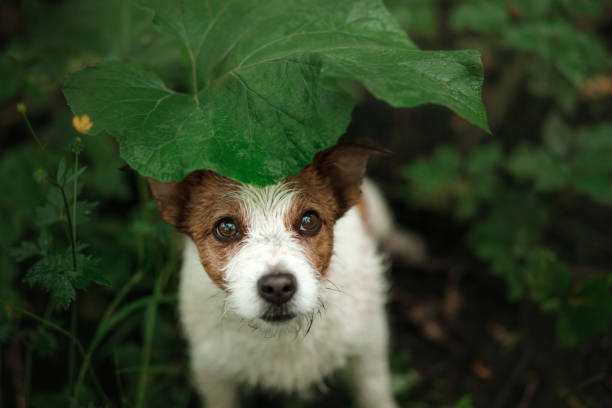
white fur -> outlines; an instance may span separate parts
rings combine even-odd
[[[375,239],[367,234],[357,210],[353,208],[336,222],[334,230],[334,250],[326,279],[317,279],[299,244],[284,227],[284,215],[290,207],[294,193],[285,186],[273,186],[262,189],[248,187],[240,191],[252,232],[228,264],[225,272],[228,283],[229,296],[215,285],[204,270],[194,243],[189,238],[185,244],[179,302],[181,318],[188,340],[197,387],[211,408],[237,407],[237,385],[244,385],[288,392],[299,392],[321,384],[324,377],[339,368],[348,365],[354,377],[357,402],[361,408],[395,408],[391,394],[387,360],[388,333],[384,309],[386,288],[383,263],[377,252]],[[274,266],[285,267],[297,276],[298,288],[290,307],[299,315],[287,323],[271,324],[258,319],[265,305],[257,294],[255,284],[261,275]]]
[[[299,289],[288,305],[289,310],[299,315],[304,315],[315,312],[318,303],[316,272],[308,262],[302,247],[292,233],[285,228],[285,217],[290,208],[295,193],[284,184],[260,188],[247,185],[241,187],[236,198],[241,202],[247,223],[248,233],[240,247],[224,269],[224,274],[229,294],[226,300],[226,306],[237,315],[252,325],[264,324],[255,320],[264,314],[269,305],[257,293],[257,281],[264,275],[276,270],[288,271],[295,276]]]

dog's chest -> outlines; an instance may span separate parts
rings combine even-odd
[[[238,330],[219,331],[194,347],[194,351],[206,360],[207,369],[228,378],[234,379],[251,386],[258,386],[285,391],[302,390],[321,381],[339,367],[344,366],[351,347],[346,333],[329,326],[324,322],[316,320],[307,336],[303,333],[296,335],[288,333],[267,336],[263,333],[255,333],[252,328],[244,327]]]

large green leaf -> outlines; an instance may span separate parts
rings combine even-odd
[[[336,78],[360,81],[376,96],[396,106],[413,106],[426,103],[446,105],[474,124],[487,129],[485,112],[481,100],[482,69],[476,52],[420,52],[392,18],[379,0],[349,0],[304,2],[293,0],[259,2],[244,0],[185,0],[178,2],[143,0],[143,4],[155,10],[154,21],[160,29],[177,37],[190,59],[191,94],[179,93],[167,88],[157,74],[116,62],[104,63],[72,75],[65,83],[64,92],[75,114],[89,114],[94,123],[92,134],[105,129],[119,140],[122,158],[142,174],[166,181],[181,179],[192,170],[206,168],[244,182],[266,185],[291,175],[310,162],[315,152],[335,143],[348,124],[354,102],[332,82]]]

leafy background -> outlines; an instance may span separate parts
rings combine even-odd
[[[609,334],[612,317],[612,210],[612,78],[609,73],[612,12],[609,2],[593,0],[387,1],[388,8],[416,45],[425,50],[475,49],[481,53],[486,76],[483,92],[492,136],[447,109],[431,105],[414,108],[393,108],[348,80],[325,83],[325,89],[346,89],[359,99],[344,140],[368,137],[395,153],[390,159],[372,162],[370,173],[386,192],[400,225],[421,235],[429,248],[429,259],[413,264],[393,262],[389,311],[393,336],[392,361],[394,391],[402,407],[599,407],[612,406],[612,339]],[[127,1],[32,1],[1,2],[0,107],[0,208],[5,216],[0,219],[0,406],[48,406],[199,406],[189,383],[188,366],[175,310],[179,238],[159,220],[143,179],[133,172],[123,171],[116,141],[106,134],[79,135],[71,126],[72,115],[59,88],[69,73],[106,60],[128,61],[134,67],[146,66],[176,92],[193,92],[190,52],[151,24],[152,12]],[[333,407],[350,405],[350,387],[342,373],[330,382],[330,392],[304,404],[282,396],[246,395],[245,406]],[[44,148],[32,138],[17,103],[26,103],[27,115]],[[67,225],[74,215],[76,235]]]

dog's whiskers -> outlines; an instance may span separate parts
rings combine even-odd
[[[332,288],[331,288],[327,286],[323,287],[327,290],[337,292],[343,294],[347,294],[337,286],[331,279],[327,278],[324,279],[324,280],[329,283],[334,287]]]
[[[314,313],[316,312],[313,312],[310,317],[309,320],[309,324],[305,334],[304,333],[304,337],[305,337],[309,334],[312,327],[312,326],[314,319]]]

